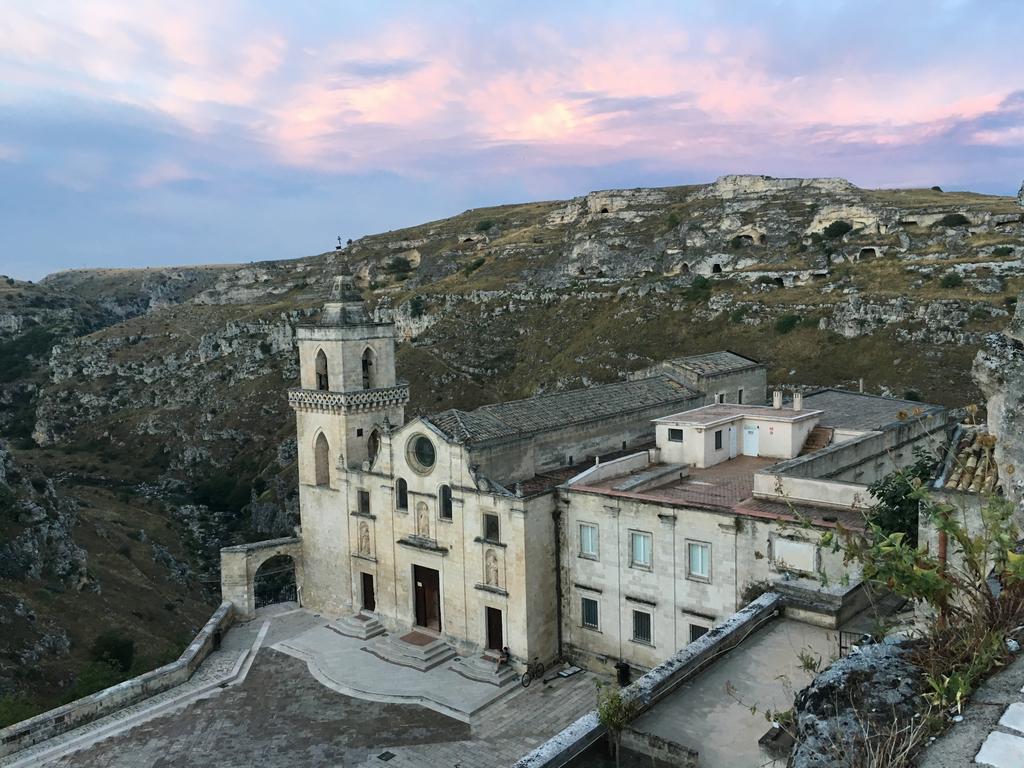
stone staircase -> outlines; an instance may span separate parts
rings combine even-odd
[[[834,429],[823,427],[814,427],[808,435],[800,454],[801,456],[821,449],[831,444],[834,434]]]
[[[413,630],[402,635],[392,634],[378,637],[362,649],[386,661],[421,671],[427,671],[448,661],[457,655],[453,647],[438,638]]]
[[[384,627],[374,615],[361,612],[353,615],[340,618],[328,625],[329,629],[339,634],[363,640],[369,640],[385,633]]]
[[[496,674],[495,671],[496,657],[485,654],[475,654],[456,660],[448,668],[470,680],[490,684],[499,687],[503,687],[518,680],[519,676],[515,672],[508,664],[504,664]]]

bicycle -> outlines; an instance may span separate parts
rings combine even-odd
[[[539,657],[535,657],[533,662],[527,664],[526,670],[521,677],[521,683],[524,688],[528,688],[531,683],[534,679],[543,679],[543,675],[545,670],[544,664],[539,659]]]

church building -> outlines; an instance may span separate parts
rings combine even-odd
[[[406,421],[409,386],[395,376],[395,330],[392,323],[372,320],[348,278],[339,278],[318,322],[297,329],[302,387],[289,391],[289,403],[296,412],[301,514],[299,601],[304,607],[333,616],[366,611],[392,633],[414,628],[443,640],[462,654],[508,646],[515,660],[550,659],[559,651],[560,602],[557,487],[599,461],[633,453],[654,443],[654,419],[717,402],[764,402],[765,366],[728,351],[677,360],[620,382],[482,407],[473,411],[450,410]]]

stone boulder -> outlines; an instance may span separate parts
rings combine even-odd
[[[1017,201],[1020,206],[1024,209],[1024,183],[1023,181],[1017,195]]]
[[[835,662],[815,678],[810,685],[797,695],[794,706],[796,744],[788,762],[789,768],[842,768],[862,764],[865,730],[890,729],[894,723],[910,721],[918,710],[918,700],[924,685],[921,671],[907,660],[908,647],[904,644],[886,642],[862,647],[859,651]]]

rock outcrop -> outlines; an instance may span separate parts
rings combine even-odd
[[[908,661],[906,648],[894,642],[864,646],[856,652],[833,663],[797,695],[794,706],[796,744],[790,757],[789,768],[844,768],[863,764],[865,732],[876,735],[911,722],[918,711],[918,700],[924,686],[921,671]]]
[[[1024,522],[1024,294],[1018,297],[1014,317],[1005,332],[988,335],[974,362],[973,376],[986,398],[989,428],[996,437],[994,455],[1002,474],[1004,493],[1017,504],[1019,521]]]

